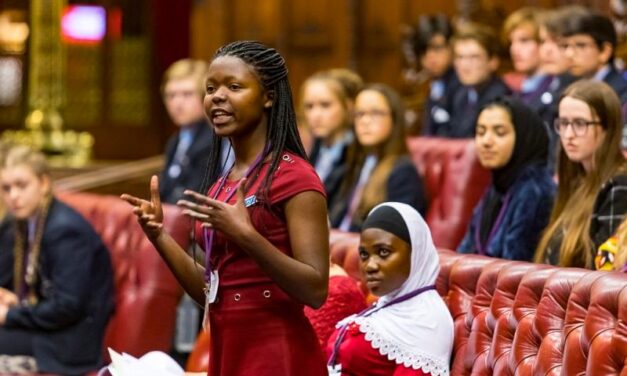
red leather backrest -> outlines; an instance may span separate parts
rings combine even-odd
[[[562,367],[563,351],[563,331],[568,302],[572,290],[576,283],[588,272],[581,269],[563,269],[558,273],[554,273],[547,281],[545,285],[543,294],[537,308],[537,312],[535,318],[533,332],[540,338],[540,344],[534,370],[544,375],[559,375]]]
[[[478,281],[470,309],[466,314],[466,326],[471,328],[469,333],[466,351],[463,361],[464,374],[489,374],[486,358],[487,358],[492,341],[494,327],[488,325],[487,318],[497,282],[501,269],[507,265],[506,260],[497,260],[484,267]],[[460,359],[456,356],[455,360]]]
[[[487,372],[491,371],[494,375],[512,375],[508,362],[516,329],[512,324],[513,307],[518,287],[524,275],[538,266],[529,263],[521,262],[511,262],[500,270],[490,307],[490,311],[486,318],[486,326],[493,328],[492,331],[492,341],[486,362]]]
[[[451,139],[424,137],[413,137],[408,139],[408,149],[413,162],[421,174],[425,183],[429,202],[429,208],[425,219],[431,230],[432,237],[436,246],[451,249],[455,249],[465,234],[474,207],[477,203],[488,185],[490,178],[488,171],[482,168],[477,160],[474,145],[474,139]]]
[[[440,294],[446,294],[444,298],[454,320],[455,330],[451,375],[497,375],[501,376],[526,375],[627,375],[627,274],[570,269],[522,262],[501,260],[475,255],[461,255],[439,248],[440,274],[436,283]],[[331,258],[358,274],[357,246],[359,242],[357,234],[332,233]]]
[[[438,249],[439,260],[440,266],[440,270],[438,276],[436,280],[436,287],[438,292],[444,299],[448,305],[449,280],[451,269],[453,266],[463,255],[457,253],[450,250],[444,249]]]
[[[449,278],[449,290],[447,298],[448,307],[454,321],[454,333],[453,366],[452,373],[463,375],[464,363],[464,359],[468,338],[471,328],[471,323],[466,318],[466,313],[470,311],[478,280],[484,267],[495,261],[494,259],[472,255],[468,255],[454,264],[451,270]]]
[[[105,348],[110,347],[119,352],[125,352],[135,356],[139,356],[153,350],[169,351],[171,346],[177,305],[182,294],[182,289],[157,252],[141,230],[130,205],[117,197],[82,193],[60,193],[59,198],[80,212],[92,225],[110,251],[114,272],[116,308],[108,325],[105,337]],[[180,210],[174,206],[164,205],[164,227],[184,249],[188,247],[189,222],[181,219]]]
[[[605,275],[595,281],[591,290],[591,301],[584,324],[582,340],[589,343],[589,348],[586,375],[591,376],[623,375],[627,373],[627,334],[625,318],[627,303],[625,299],[625,293],[627,289],[627,274],[614,272]]]
[[[514,301],[513,314],[510,318],[510,325],[516,329],[512,344],[512,350],[509,355],[508,363],[511,374],[522,375],[529,375],[533,374],[533,367],[540,343],[540,339],[536,335],[533,330],[533,324],[537,310],[537,307],[543,292],[545,281],[556,271],[553,267],[544,269],[534,270],[527,273],[522,279]]]
[[[597,279],[606,273],[589,273],[579,280],[576,285],[572,289],[567,307],[564,323],[564,337],[562,373],[569,375],[572,374],[581,374],[585,373],[588,350],[588,345],[587,341],[582,343],[581,338],[585,321],[590,303],[592,286]]]
[[[350,276],[357,281],[364,293],[368,293],[367,287],[365,285],[362,281],[359,265],[359,256],[358,252],[359,240],[359,233],[354,233],[344,232],[336,230],[331,230],[330,235],[330,253],[331,261],[341,266],[347,273]]]

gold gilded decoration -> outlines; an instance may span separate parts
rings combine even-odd
[[[93,137],[85,133],[79,133],[63,130],[64,121],[61,112],[66,103],[66,89],[65,85],[66,71],[66,49],[60,38],[61,32],[61,15],[67,0],[31,0],[30,10],[31,32],[29,48],[30,52],[28,75],[28,114],[25,121],[26,131],[4,132],[2,139],[6,141],[27,144],[57,158],[66,159],[71,165],[83,164],[89,159],[93,142]]]

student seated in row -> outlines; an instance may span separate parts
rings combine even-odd
[[[485,106],[478,116],[475,137],[475,144],[479,160],[482,166],[491,171],[492,183],[475,209],[467,232],[457,251],[463,253],[474,253],[513,260],[531,260],[541,234],[548,222],[555,192],[555,184],[546,165],[548,154],[548,137],[545,125],[537,114],[515,98],[500,98]]]
[[[353,127],[355,99],[358,93],[363,87],[363,80],[355,73],[346,69],[331,69],[331,70],[319,72],[308,78],[302,86],[302,101],[301,108],[306,125],[314,137],[313,146],[309,153],[310,161],[324,184],[327,195],[327,203],[332,202],[338,193],[346,172],[348,151],[354,140]]]
[[[564,36],[563,47],[567,56],[572,60],[571,73],[578,77],[602,81],[609,85],[617,94],[622,104],[627,103],[627,80],[614,64],[617,41],[617,35],[611,20],[606,16],[593,12],[588,12],[584,14],[579,14],[567,20],[564,29]]]
[[[367,87],[358,94],[355,107],[355,132],[357,141],[349,157],[348,168],[340,193],[330,205],[330,220],[332,227],[347,231],[359,231],[368,212],[381,202],[393,200],[408,204],[425,214],[427,205],[422,180],[415,166],[409,158],[406,144],[404,108],[397,92],[384,84],[374,84]]]
[[[435,289],[435,284],[439,271],[439,258],[426,222],[414,208],[403,203],[387,202],[374,208],[369,214],[362,227],[359,247],[360,269],[370,291],[379,298],[376,304],[359,313],[342,320],[328,342],[327,349],[329,375],[360,376],[433,376],[448,375],[454,335],[453,320],[444,302]]]
[[[450,120],[450,115],[447,108],[448,99],[459,89],[460,83],[453,65],[453,55],[450,43],[454,30],[448,18],[443,14],[436,15],[421,15],[408,38],[408,42],[412,48],[414,56],[419,62],[421,69],[421,73],[426,73],[430,79],[428,96],[421,119],[422,133],[427,135],[434,134],[441,124],[447,124]]]
[[[74,375],[96,370],[102,365],[104,331],[113,307],[113,274],[109,252],[89,223],[76,211],[53,197],[50,175],[44,156],[25,146],[15,146],[7,150],[0,163],[0,184],[2,198],[9,212],[8,225],[10,229],[0,242],[0,373],[38,372]]]
[[[451,120],[439,124],[429,135],[454,138],[469,138],[474,136],[476,118],[480,109],[487,103],[500,96],[508,94],[510,90],[496,74],[500,61],[498,55],[500,49],[498,39],[492,29],[486,26],[477,24],[470,24],[461,28],[456,32],[451,41],[453,49],[455,70],[462,85],[449,97],[446,108]]]
[[[622,129],[620,102],[614,90],[602,81],[580,80],[567,88],[559,103],[559,115],[554,124],[561,141],[561,148],[558,160],[558,190],[550,222],[539,243],[535,257],[535,262],[548,263],[555,265],[594,268],[594,258],[600,245],[616,232],[627,211],[627,165],[620,148],[620,137]]]

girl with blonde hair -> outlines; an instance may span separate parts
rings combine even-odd
[[[313,146],[309,153],[310,161],[325,186],[328,202],[332,201],[338,192],[346,171],[346,165],[349,146],[354,142],[354,136],[352,131],[354,106],[355,98],[363,86],[363,81],[357,74],[347,69],[337,68],[316,73],[308,78],[303,85],[301,95],[302,100],[301,107],[302,114],[307,126],[314,137]]]
[[[25,146],[13,146],[5,152],[0,165],[0,193],[9,215],[6,220],[8,231],[0,234],[0,374],[26,373],[31,374],[35,372],[71,375],[84,374],[102,367],[102,347],[105,329],[114,304],[113,275],[109,252],[94,229],[78,212],[56,199],[52,193],[50,173],[44,155]]]

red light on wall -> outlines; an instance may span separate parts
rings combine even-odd
[[[109,9],[108,22],[108,34],[110,39],[116,40],[121,38],[122,34],[122,13],[121,9],[117,7]]]
[[[106,32],[106,12],[104,7],[87,5],[71,5],[66,8],[62,17],[61,24],[61,32],[63,39],[69,42],[86,43],[98,43],[104,39]]]

